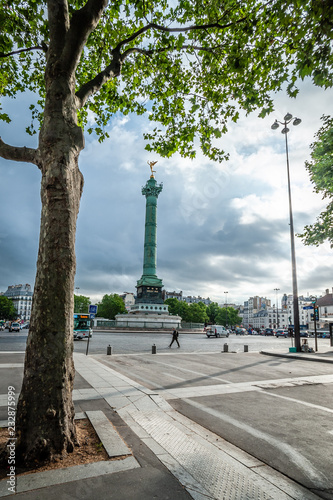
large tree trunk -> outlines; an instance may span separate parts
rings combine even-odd
[[[43,461],[65,452],[72,451],[76,440],[72,394],[74,377],[73,348],[74,279],[76,270],[75,247],[76,224],[83,184],[83,179],[78,167],[78,156],[83,147],[82,130],[77,126],[74,87],[74,83],[67,80],[59,80],[53,82],[47,95],[43,126],[40,134],[39,143],[42,176],[41,187],[41,195],[42,205],[39,250],[29,333],[26,352],[23,384],[19,399],[17,413],[17,459],[27,465],[36,461]]]

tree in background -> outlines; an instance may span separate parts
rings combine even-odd
[[[322,195],[323,199],[327,199],[329,202],[325,210],[321,212],[314,224],[305,226],[303,234],[298,235],[303,239],[304,244],[318,246],[326,240],[330,243],[331,248],[333,248],[333,118],[329,116],[322,116],[323,125],[316,134],[317,140],[311,146],[311,156],[312,160],[306,163],[306,167],[310,175],[311,182],[314,184],[314,191]]]
[[[32,135],[39,129],[35,148],[12,145],[0,138],[0,157],[10,160],[29,163],[40,169],[42,203],[38,259],[23,382],[17,408],[17,460],[28,464],[51,459],[55,455],[72,451],[76,441],[72,395],[74,375],[73,353],[73,327],[76,223],[83,186],[83,178],[78,165],[80,153],[84,147],[84,127],[88,133],[95,132],[101,141],[108,135],[104,127],[115,113],[135,113],[159,124],[146,134],[147,149],[169,158],[175,152],[193,159],[195,155],[194,140],[198,142],[204,154],[215,161],[227,157],[218,140],[227,129],[228,120],[237,121],[240,107],[248,113],[257,108],[261,118],[273,110],[272,92],[280,90],[284,82],[288,82],[287,92],[291,97],[297,94],[296,80],[310,75],[315,84],[327,87],[332,85],[332,5],[330,1],[296,0],[249,0],[245,2],[212,0],[179,2],[131,0],[110,2],[106,0],[33,0],[12,0],[0,3],[0,59],[1,65],[0,95],[17,99],[23,91],[34,97],[31,104],[32,120],[26,131]],[[10,116],[1,108],[0,119],[9,123]]]
[[[102,301],[98,303],[98,316],[103,318],[110,319],[114,319],[117,314],[127,313],[123,299],[117,294],[107,294],[103,296]]]
[[[7,297],[3,295],[0,295],[0,319],[3,320],[9,320],[16,319],[17,317],[17,312],[13,304],[12,300],[11,300]]]
[[[91,302],[90,298],[82,295],[75,295],[74,293],[74,312],[77,313],[88,313],[89,311],[89,306]]]
[[[220,308],[216,317],[216,323],[219,324],[226,326],[226,325],[233,326],[239,324],[241,324],[242,320],[242,318],[238,315],[238,311],[232,307],[228,306],[229,307],[224,307]]]
[[[208,316],[206,312],[207,307],[204,303],[200,302],[196,303],[191,303],[188,308],[189,312],[188,320],[187,321],[194,323],[204,323],[208,321]]]
[[[210,323],[212,324],[216,324],[216,318],[220,308],[216,302],[212,302],[207,306],[207,310],[206,310],[209,320]]]
[[[168,304],[168,310],[171,315],[180,315],[181,317],[181,314],[179,314],[180,305],[180,301],[179,301],[175,298],[169,298],[164,301],[164,302],[167,306]]]

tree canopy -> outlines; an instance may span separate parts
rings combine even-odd
[[[12,300],[11,300],[7,297],[1,294],[0,299],[0,319],[3,320],[11,320],[16,318],[17,316],[17,312],[13,304]]]
[[[184,301],[179,301],[175,298],[169,298],[164,302],[168,305],[169,312],[174,315],[180,315],[183,322],[190,322],[205,323],[209,322],[212,324],[217,324],[233,326],[242,323],[242,318],[238,315],[238,311],[232,307],[219,307],[217,303],[213,302],[207,306],[202,302],[189,304]]]
[[[236,0],[227,0],[223,3],[212,0],[168,3],[164,0],[151,2],[134,0],[110,2],[106,0],[47,1],[36,0],[28,4],[22,0],[1,3],[0,14],[2,29],[0,37],[0,56],[1,70],[0,95],[12,98],[27,90],[39,95],[38,104],[31,104],[32,120],[26,131],[31,134],[35,133],[45,116],[44,108],[49,78],[57,78],[57,72],[62,67],[75,78],[75,97],[74,104],[79,116],[79,125],[90,133],[94,131],[102,141],[108,135],[104,127],[116,112],[144,114],[153,122],[160,124],[146,134],[147,148],[167,157],[176,152],[191,157],[195,156],[194,138],[198,136],[202,151],[214,160],[225,158],[216,141],[226,129],[228,120],[237,120],[240,107],[249,112],[259,107],[261,117],[273,110],[272,92],[279,90],[286,81],[288,95],[297,96],[297,78],[311,77],[315,84],[325,87],[332,86],[332,29],[333,7],[329,0],[295,0],[287,3],[282,0],[240,2]],[[14,156],[18,160],[22,159],[23,150],[14,151],[2,144],[0,153],[3,157]],[[45,79],[45,67],[49,58],[60,58],[52,74]],[[23,161],[39,162],[33,151],[25,151]],[[8,122],[11,118],[5,113],[1,113],[0,118]]]
[[[327,199],[329,202],[325,210],[321,212],[314,224],[305,226],[303,234],[299,235],[305,244],[318,246],[326,240],[330,243],[331,248],[333,248],[333,118],[329,116],[322,116],[323,125],[316,134],[317,140],[311,146],[311,161],[306,162],[306,167],[310,175],[311,182],[314,184],[314,191],[322,195],[323,199]]]
[[[242,318],[238,315],[238,311],[229,305],[228,307],[219,308],[219,310],[215,319],[216,323],[219,324],[226,326],[231,326],[240,325],[242,322]]]
[[[110,319],[114,319],[117,314],[123,313],[127,313],[123,299],[117,294],[105,294],[102,299],[102,301],[98,303],[98,316],[103,318]]]
[[[88,313],[89,311],[89,306],[91,302],[90,298],[82,295],[74,295],[74,312],[77,313]]]

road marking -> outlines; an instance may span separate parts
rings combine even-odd
[[[294,466],[302,471],[302,473],[308,476],[318,488],[331,488],[331,481],[319,470],[315,468],[309,460],[287,443],[284,443],[270,435],[264,432],[254,428],[249,425],[239,421],[225,413],[211,408],[209,408],[199,402],[187,399],[183,399],[184,402],[207,413],[244,431],[258,439],[266,442],[273,447],[279,450],[283,453],[293,462]]]
[[[301,377],[278,379],[233,383],[220,384],[195,386],[178,388],[165,388],[157,389],[157,392],[167,399],[174,399],[188,397],[193,397],[213,395],[219,395],[240,392],[260,390],[274,389],[278,388],[291,387],[316,384],[326,384],[333,383],[333,375],[324,375]]]
[[[202,372],[192,370],[188,369],[178,366],[175,365],[154,360],[155,364],[160,364],[169,368],[172,368],[172,370],[178,370],[198,375],[202,378],[208,379],[214,379],[220,381],[224,383],[230,383],[230,380],[224,379],[223,379],[219,377],[208,375]],[[188,380],[189,383],[192,380]]]
[[[176,379],[184,382],[188,380],[187,379],[176,376],[171,374],[167,372],[162,372],[162,374],[172,378],[175,378]]]
[[[264,395],[265,394],[275,397],[287,400],[306,406],[323,411],[331,413],[333,413],[333,409],[326,407],[303,401],[293,398],[277,394],[272,393],[268,391],[264,391]]]
[[[1,363],[0,366],[0,368],[6,368],[4,369],[15,368],[22,368],[24,367],[24,363]]]

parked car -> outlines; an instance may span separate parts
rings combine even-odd
[[[16,322],[12,322],[14,323],[11,323],[9,330],[11,332],[15,331],[19,332],[20,330],[20,324]]]
[[[265,331],[264,335],[267,336],[274,336],[275,334],[274,329],[270,328],[266,328]]]
[[[246,329],[245,328],[237,327],[236,330],[236,335],[244,335],[248,333]]]
[[[209,339],[211,336],[220,337],[229,337],[229,332],[224,326],[220,325],[211,325],[206,328],[206,334]]]
[[[288,336],[288,330],[278,329],[276,332],[276,337],[283,337],[287,338]]]

